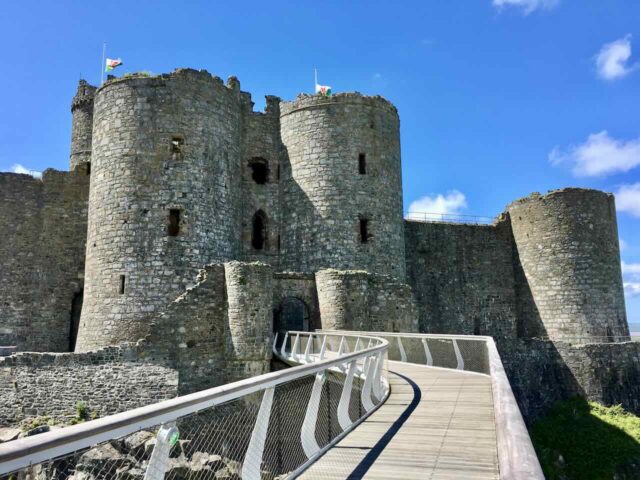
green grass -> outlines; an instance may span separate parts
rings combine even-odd
[[[605,407],[596,403],[577,398],[559,404],[545,417],[535,422],[530,433],[546,477],[550,480],[572,479],[581,480],[609,480],[627,464],[640,462],[640,418],[624,410],[621,406]]]

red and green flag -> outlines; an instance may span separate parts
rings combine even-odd
[[[123,64],[122,60],[120,58],[116,59],[112,59],[108,58],[106,60],[106,67],[105,71],[108,72],[113,70],[117,67]]]

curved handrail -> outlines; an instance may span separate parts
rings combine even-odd
[[[78,451],[145,429],[172,422],[181,417],[260,391],[332,368],[371,355],[385,352],[388,347],[388,341],[376,337],[377,344],[366,349],[279,371],[269,373],[186,395],[57,430],[0,444],[0,475]]]
[[[366,332],[367,334],[383,338],[401,338],[475,341],[485,343],[488,361],[489,373],[492,383],[492,387],[498,449],[498,456],[501,478],[512,480],[544,480],[544,475],[534,448],[527,428],[512,390],[493,337],[487,336],[403,333],[379,332]],[[358,332],[351,331],[339,332],[351,335]],[[331,330],[319,330],[324,333],[336,333]]]

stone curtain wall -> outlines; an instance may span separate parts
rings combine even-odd
[[[411,288],[407,285],[399,282],[389,276],[376,275],[363,271],[345,271],[329,269],[317,272],[316,276],[322,328],[326,329],[399,332],[418,332],[418,313]]]
[[[42,181],[25,174],[0,173],[0,197],[3,207],[0,211],[0,223],[3,227],[3,238],[0,244],[0,289],[2,296],[0,303],[0,345],[15,345],[20,350],[47,351],[69,351],[70,318],[73,299],[83,289],[84,259],[86,235],[87,202],[89,183],[86,166],[80,166],[74,172],[44,171]]]
[[[326,268],[349,269],[364,269],[403,280],[405,276],[399,131],[399,119],[395,107],[381,97],[366,97],[359,94],[346,93],[328,97],[302,95],[294,102],[280,103],[282,140],[287,152],[281,171],[281,184],[283,200],[282,270],[313,272]],[[360,219],[368,219],[368,243],[360,243]],[[366,154],[366,174],[359,174],[359,154]]]
[[[251,111],[250,105],[245,110],[243,134],[242,173],[242,238],[243,260],[248,261],[263,261],[278,269],[281,247],[282,204],[280,183],[281,162],[283,147],[280,137],[279,98],[268,96],[266,100],[266,109],[264,113]],[[259,250],[252,246],[253,218],[257,211],[262,211],[266,215],[265,240],[263,248]],[[265,183],[257,183],[253,176],[252,162],[266,162],[267,178]]]
[[[142,320],[148,312],[158,311],[190,285],[198,270],[208,263],[238,259],[240,252],[240,198],[241,110],[244,100],[236,81],[225,86],[220,79],[203,71],[177,70],[173,73],[152,78],[138,77],[110,80],[98,90],[95,97],[92,162],[93,182],[90,196],[85,299],[78,344],[80,351],[131,340],[149,332]],[[180,210],[179,233],[175,236],[168,235],[169,209]],[[125,291],[120,291],[123,274]]]
[[[556,402],[579,396],[608,405],[622,404],[628,410],[640,415],[640,343],[634,342],[611,344],[592,344],[577,346],[566,343],[541,340],[513,340],[501,339],[497,344],[513,390],[525,419],[530,423],[546,413]]]
[[[594,190],[570,188],[551,192],[546,195],[534,194],[511,204],[507,209],[510,218],[518,256],[528,288],[546,334],[552,339],[571,341],[577,337],[598,337],[625,336],[629,334],[626,316],[620,264],[620,258],[615,206],[613,195]]]
[[[149,318],[151,334],[146,338],[144,344],[149,350],[151,356],[166,362],[178,370],[180,379],[179,392],[185,394],[268,372],[271,358],[272,325],[272,269],[264,263],[228,262],[230,263],[208,265],[198,273],[196,284],[170,304],[162,314]]]
[[[426,333],[476,334],[500,337],[516,337],[516,306],[512,257],[512,243],[508,231],[504,226],[428,223],[405,221],[405,226],[407,278],[415,293],[420,317],[420,331]]]
[[[89,411],[95,411],[100,417],[138,407],[177,396],[178,373],[173,369],[160,364],[139,360],[143,356],[136,346],[107,347],[101,350],[79,354],[22,353],[0,359],[0,425],[14,425],[25,418],[39,416],[48,416],[58,423],[68,421],[75,416],[75,407],[78,401],[85,402]]]

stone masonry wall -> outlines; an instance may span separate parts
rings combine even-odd
[[[92,154],[92,186],[90,194],[85,298],[77,348],[82,351],[138,338],[148,333],[148,325],[143,322],[146,313],[158,311],[190,285],[199,269],[206,264],[240,258],[240,199],[241,113],[244,97],[235,81],[226,86],[217,78],[204,71],[177,70],[170,74],[154,77],[134,77],[112,80],[104,84],[95,94]],[[169,235],[171,210],[177,210],[179,232]]]
[[[92,134],[93,118],[93,104],[96,87],[90,85],[84,80],[80,80],[78,85],[77,92],[73,99],[71,107],[72,117],[72,132],[70,162],[70,170],[74,170],[78,165],[91,161]]]
[[[281,170],[283,203],[282,250],[281,269],[290,271],[311,272],[326,268],[370,270],[375,273],[390,275],[402,281],[405,277],[399,130],[399,120],[396,108],[381,97],[366,97],[352,92],[329,97],[301,95],[293,102],[280,103],[282,141],[287,151]],[[360,220],[367,220],[368,237],[366,243],[361,242]],[[365,155],[366,168],[364,174],[359,171],[359,155]]]
[[[402,332],[416,332],[418,328],[418,314],[411,288],[387,276],[376,275],[363,271],[344,271],[329,269],[317,272],[316,276],[322,328],[327,329]]]
[[[101,350],[79,354],[69,353],[63,354],[26,352],[0,359],[0,425],[13,425],[28,417],[49,416],[55,421],[64,422],[75,416],[75,407],[78,401],[85,402],[89,410],[103,416],[146,405],[176,396],[178,383],[178,373],[173,369],[158,363],[141,360],[144,356],[137,346],[123,346],[106,348]]]
[[[554,342],[546,340],[513,340],[501,339],[497,344],[513,390],[523,414],[528,423],[545,414],[556,402],[579,396],[608,405],[621,404],[630,411],[640,415],[640,342],[575,345],[563,342]]]
[[[85,165],[72,172],[61,172],[49,169],[44,172],[41,180],[27,175],[4,173],[0,174],[0,200],[3,207],[0,211],[0,223],[3,227],[3,238],[0,244],[0,290],[2,294],[0,302],[0,345],[15,345],[20,350],[47,351],[69,351],[70,345],[71,314],[74,297],[82,292],[86,235],[87,202],[89,181]]]
[[[418,306],[421,333],[478,334],[499,337],[516,337],[516,308],[514,276],[512,261],[512,244],[508,230],[502,225],[470,225],[405,221],[407,279],[415,294]]]
[[[520,299],[534,304],[520,308],[537,314],[544,334],[552,339],[572,341],[579,337],[599,337],[601,341],[613,336],[625,336],[629,334],[623,292],[615,205],[613,195],[594,190],[571,188],[549,192],[545,195],[534,194],[529,197],[515,201],[507,209],[511,223],[519,262],[523,270],[523,279],[530,294]]]

